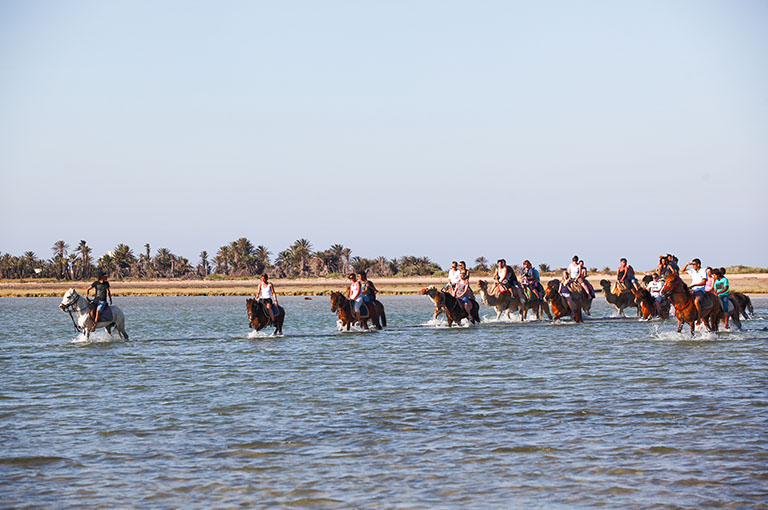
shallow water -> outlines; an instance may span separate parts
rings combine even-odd
[[[675,324],[613,318],[613,308],[599,300],[585,325],[487,322],[480,326],[449,329],[429,321],[433,307],[425,297],[385,297],[389,330],[360,334],[339,334],[327,298],[281,298],[287,312],[284,337],[249,336],[243,298],[225,297],[115,298],[126,314],[130,341],[111,341],[102,333],[89,342],[76,341],[68,316],[57,309],[58,299],[0,299],[0,501],[4,507],[238,507],[293,506],[321,508],[565,508],[606,506],[610,508],[766,508],[768,490],[768,298],[754,298],[758,319],[744,322],[746,331],[690,336],[675,334]],[[496,315],[483,306],[486,319]]]

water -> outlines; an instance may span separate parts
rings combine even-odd
[[[3,507],[244,507],[291,506],[315,508],[704,508],[711,507],[766,508],[768,500],[768,332],[765,318],[744,322],[746,331],[696,336],[676,335],[675,324],[611,318],[613,308],[598,300],[587,324],[486,323],[478,327],[448,329],[429,322],[433,307],[425,297],[383,297],[391,329],[364,334],[339,334],[327,298],[280,298],[287,311],[284,337],[249,337],[243,297],[116,298],[126,314],[131,341],[111,341],[99,334],[92,343],[76,342],[68,316],[57,309],[58,299],[0,299],[0,502]],[[768,298],[756,298],[756,315],[768,318]],[[483,306],[482,314],[489,318],[496,314]]]

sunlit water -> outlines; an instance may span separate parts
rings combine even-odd
[[[678,335],[674,324],[614,318],[613,309],[600,300],[585,324],[485,322],[482,326],[451,328],[431,320],[432,305],[425,297],[383,297],[390,329],[363,334],[339,333],[327,298],[280,298],[287,311],[284,337],[249,334],[243,297],[115,298],[126,314],[130,341],[111,341],[102,332],[88,342],[77,341],[68,316],[57,309],[58,299],[0,299],[0,504],[4,507],[246,507],[291,506],[325,508],[569,508],[579,507],[644,508],[767,507],[768,483],[768,298],[754,298],[758,319],[745,322],[744,332]],[[485,306],[481,315],[496,317]]]

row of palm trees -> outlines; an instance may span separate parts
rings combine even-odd
[[[417,276],[432,275],[441,271],[440,266],[426,257],[404,256],[392,260],[382,256],[372,259],[351,255],[352,249],[336,243],[325,250],[315,251],[310,241],[302,238],[278,253],[273,263],[270,259],[272,252],[264,245],[255,246],[249,239],[242,237],[219,248],[211,259],[207,251],[201,251],[197,265],[193,266],[187,258],[173,253],[168,248],[158,248],[153,255],[148,243],[139,254],[123,243],[95,260],[92,250],[84,239],[73,249],[63,240],[56,241],[51,248],[52,257],[46,260],[29,251],[20,256],[0,252],[0,279],[49,278],[68,280],[92,279],[101,270],[111,278],[203,278],[213,275],[244,277],[259,275],[268,272],[275,277],[318,277],[337,276],[353,271],[366,271],[375,276]],[[483,271],[489,269],[485,257],[477,257],[474,268]]]

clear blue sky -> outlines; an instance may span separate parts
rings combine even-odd
[[[156,249],[164,246],[196,263],[201,249],[210,252],[242,235],[277,252],[303,236],[319,250],[340,242],[360,256],[426,255],[444,266],[452,259],[501,258],[564,266],[576,252],[591,266],[615,266],[622,255],[639,268],[652,267],[660,253],[669,251],[713,265],[768,265],[768,1],[541,2],[357,1],[300,2],[0,1],[0,251],[20,254],[29,249],[48,259],[51,245],[60,238],[74,245],[85,238],[98,256],[122,242],[139,251],[147,241]]]

